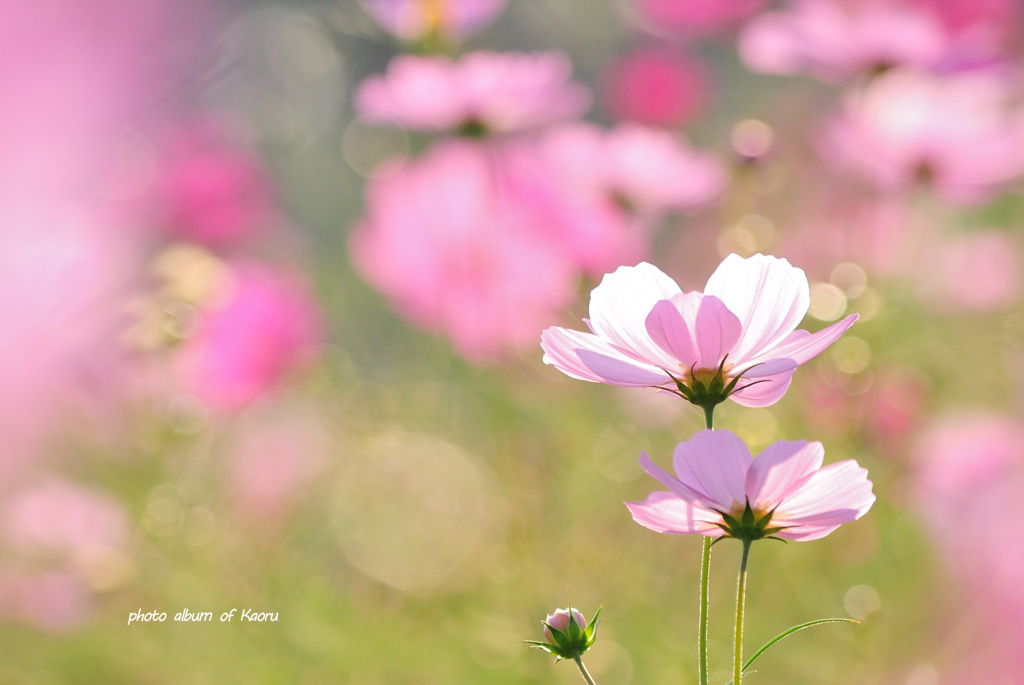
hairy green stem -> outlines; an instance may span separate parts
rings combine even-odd
[[[574,659],[579,669],[581,674],[588,685],[596,685],[595,681],[589,673],[584,665],[580,656],[576,656]]]
[[[747,568],[749,552],[751,544],[751,540],[743,540],[743,549],[738,579],[737,592],[736,617],[734,645],[734,670],[733,685],[741,685],[743,665],[742,654],[744,607],[746,598]]]
[[[709,575],[712,539],[704,536],[703,543],[699,592],[699,601],[698,668],[699,685],[708,685],[708,628],[709,606]],[[714,406],[704,406],[706,428],[712,429]]]

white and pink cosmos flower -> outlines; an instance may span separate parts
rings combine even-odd
[[[657,532],[679,534],[698,534],[715,538],[726,536],[747,540],[774,537],[797,541],[815,540],[826,536],[843,524],[859,519],[870,509],[875,499],[866,470],[850,459],[823,467],[824,450],[820,442],[778,441],[768,446],[755,459],[742,440],[727,430],[704,430],[688,441],[678,444],[673,455],[674,476],[659,468],[643,453],[640,462],[645,471],[669,489],[652,492],[644,502],[626,502],[635,522]]]
[[[764,13],[752,21],[741,33],[738,45],[742,57],[748,66],[758,72],[789,74],[805,72],[827,81],[835,81],[873,73],[896,66],[912,66],[927,67],[938,63],[953,47],[944,27],[934,14],[925,9],[896,4],[873,2],[852,5],[830,0],[805,0],[796,2],[789,9]]]
[[[984,201],[1000,191],[1002,186],[1024,174],[1024,113],[1013,104],[1015,87],[1011,76],[1002,70],[986,69],[938,76],[919,71],[901,69],[879,76],[861,92],[847,94],[841,115],[833,122],[819,145],[824,158],[885,190],[901,190],[923,181],[945,200],[966,203]]]
[[[740,405],[755,407],[772,405],[786,393],[796,368],[816,356],[841,336],[859,316],[854,314],[814,334],[796,328],[809,308],[809,287],[805,273],[785,260],[759,254],[746,259],[733,254],[726,258],[709,279],[703,292],[684,293],[672,279],[648,262],[621,268],[606,276],[591,295],[589,333],[552,326],[542,333],[543,360],[576,379],[622,386],[673,389],[682,384],[689,387],[710,382],[719,374],[725,387],[737,381],[729,396]]]
[[[498,15],[505,7],[507,0],[359,0],[364,7],[385,30],[399,38],[408,41],[416,41],[432,34],[440,34],[446,38],[461,37],[480,29]]]
[[[427,131],[506,132],[534,128],[578,116],[589,107],[591,96],[587,87],[569,82],[572,66],[568,57],[560,53],[512,53],[472,52],[456,60],[441,56],[398,56],[390,63],[385,74],[369,78],[361,84],[355,95],[355,106],[360,115],[371,122]]]

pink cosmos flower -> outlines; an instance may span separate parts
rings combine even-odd
[[[745,260],[734,254],[726,258],[709,279],[703,292],[683,293],[674,281],[648,262],[621,268],[605,277],[591,295],[589,334],[552,326],[541,334],[545,361],[573,378],[622,386],[658,387],[686,395],[684,388],[713,395],[696,404],[714,404],[730,397],[743,406],[759,407],[773,404],[785,394],[795,368],[813,358],[841,336],[858,317],[855,313],[817,333],[795,330],[809,308],[809,288],[805,273],[785,260],[759,254]]]
[[[866,469],[849,460],[822,467],[824,451],[820,443],[778,441],[769,445],[754,459],[742,440],[729,431],[704,430],[675,448],[673,460],[676,478],[658,467],[643,453],[640,462],[645,471],[670,489],[651,493],[645,502],[626,502],[636,522],[656,532],[679,534],[694,533],[716,538],[726,536],[749,540],[772,536],[797,541],[820,539],[844,524],[859,519],[870,509],[875,499]]]
[[[662,47],[641,47],[619,56],[607,66],[603,75],[603,99],[606,109],[617,119],[624,119],[655,126],[671,126],[684,125],[698,116],[706,107],[710,98],[706,71],[696,58],[679,50]]]
[[[1003,230],[976,230],[968,234],[931,241],[923,248],[914,284],[920,295],[935,309],[944,311],[993,309],[1008,305],[1020,296],[1022,266],[1021,249],[1016,238]]]
[[[230,135],[224,123],[208,119],[187,122],[171,134],[164,147],[164,158],[155,184],[156,200],[161,206],[163,215],[159,219],[173,237],[218,249],[233,247],[264,230],[274,221],[276,213],[272,185],[266,170],[255,155],[230,141]]]
[[[826,81],[835,81],[872,73],[896,66],[930,66],[943,58],[949,48],[946,32],[937,18],[928,11],[901,5],[868,1],[860,4],[845,4],[832,0],[799,0],[789,9],[760,15],[745,28],[740,36],[739,51],[744,60],[754,71],[784,74],[807,72]]]
[[[402,55],[391,61],[385,75],[369,78],[361,84],[355,95],[355,108],[362,116],[372,122],[433,131],[454,130],[473,133],[486,132],[505,132],[531,128],[574,117],[584,112],[590,103],[590,92],[583,86],[569,82],[572,66],[568,58],[560,53],[510,53],[472,52],[455,61],[447,57]]]
[[[769,0],[732,0],[728,2],[719,2],[712,0],[633,0],[633,4],[642,17],[652,28],[690,35],[702,35],[719,33],[734,27],[754,14],[767,4]]]
[[[278,385],[290,372],[308,364],[318,351],[323,335],[323,322],[316,302],[304,283],[293,275],[256,262],[237,262],[207,309],[201,313],[197,331],[182,349],[178,367],[184,387],[217,410],[236,410]]]
[[[461,37],[477,30],[497,16],[505,7],[507,0],[359,0],[368,12],[390,33],[406,41],[416,41],[436,32],[447,37]]]
[[[395,161],[372,178],[366,189],[366,216],[351,235],[351,251],[356,266],[370,282],[392,299],[401,313],[421,327],[448,335],[458,352],[476,361],[493,360],[534,338],[538,329],[572,298],[579,270],[564,256],[553,236],[559,230],[548,213],[515,180],[494,147],[463,140],[450,140],[434,146],[420,159]]]
[[[1008,80],[1002,72],[985,70],[936,76],[917,71],[895,70],[874,80],[860,93],[851,93],[846,97],[841,115],[832,124],[820,146],[826,159],[863,177],[883,189],[903,189],[916,182],[927,182],[942,198],[959,202],[974,202],[990,198],[1001,186],[1024,173],[1024,120],[1019,112],[1008,108],[1011,96]]]

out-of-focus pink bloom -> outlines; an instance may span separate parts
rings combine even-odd
[[[614,117],[657,126],[676,126],[688,123],[704,110],[710,98],[705,70],[696,58],[679,50],[662,47],[641,47],[619,56],[607,66],[603,78],[603,98],[606,108]]]
[[[233,443],[226,460],[226,486],[240,516],[262,523],[276,523],[286,516],[304,492],[323,471],[326,466],[327,440],[323,427],[308,417],[278,409],[271,417],[259,417],[243,426],[244,433]]]
[[[369,78],[361,84],[355,95],[356,110],[368,120],[377,123],[434,131],[453,130],[471,133],[512,131],[537,127],[577,116],[589,107],[590,95],[586,87],[569,82],[572,66],[568,58],[560,53],[509,53],[473,52],[455,60],[439,56],[397,56],[389,65],[385,75]]]
[[[553,642],[553,637],[550,631],[549,626],[561,632],[566,632],[570,625],[570,615],[578,627],[583,630],[588,626],[582,613],[574,608],[567,608],[565,609],[558,609],[554,612],[546,617],[544,624],[543,631],[545,638],[548,642]]]
[[[505,7],[507,0],[359,0],[368,12],[390,33],[403,40],[416,41],[432,34],[439,34],[445,37],[461,37],[477,30],[497,16]]]
[[[0,517],[0,535],[7,546],[23,555],[48,559],[56,557],[72,563],[88,565],[95,558],[124,547],[128,541],[128,521],[124,510],[105,494],[59,480],[51,480],[7,496],[7,502]]]
[[[658,30],[675,32],[690,35],[701,35],[718,33],[733,28],[757,12],[767,4],[768,0],[733,0],[729,2],[717,2],[713,0],[633,0],[633,4],[648,25]]]
[[[560,125],[534,140],[504,148],[502,155],[511,175],[510,181],[549,217],[547,233],[565,256],[594,278],[625,263],[634,263],[647,255],[650,222],[667,212],[693,208],[707,203],[721,191],[726,179],[720,164],[710,155],[693,151],[683,139],[666,131],[626,123],[609,132],[587,123]]]
[[[915,283],[920,295],[937,310],[979,310],[995,308],[1011,303],[1020,295],[1022,267],[1019,244],[1005,232],[996,230],[972,231],[962,236],[931,242],[924,248]]]
[[[422,159],[397,161],[373,178],[367,188],[366,215],[351,237],[354,263],[368,280],[392,299],[402,314],[424,328],[446,334],[460,353],[476,360],[493,359],[535,338],[536,331],[573,297],[577,269],[561,253],[547,228],[552,220],[528,197],[521,195],[515,182],[509,182],[494,148],[465,141],[449,141],[435,146]]]
[[[866,470],[851,459],[822,467],[824,450],[820,443],[778,441],[765,448],[755,459],[743,441],[729,431],[704,430],[688,441],[678,444],[673,454],[674,477],[657,466],[643,453],[640,462],[645,471],[670,490],[651,493],[645,502],[626,502],[636,522],[656,532],[679,534],[697,533],[710,537],[728,536],[749,539],[771,536],[797,541],[820,539],[844,524],[859,519],[870,509],[875,500]],[[747,508],[753,514],[748,524],[743,522]]]
[[[156,184],[156,202],[161,205],[162,215],[158,219],[172,237],[200,244],[215,249],[230,248],[257,234],[273,222],[276,214],[272,186],[264,167],[255,155],[230,142],[229,132],[222,123],[209,119],[190,122],[171,134],[164,147],[162,161]]]
[[[181,351],[179,371],[185,388],[215,409],[228,411],[237,409],[277,386],[292,372],[310,363],[317,353],[323,338],[323,324],[317,303],[304,282],[294,275],[265,264],[246,261],[233,264],[230,273],[201,315],[195,335],[187,341]]]
[[[634,267],[622,267],[605,277],[591,295],[589,327],[591,334],[555,327],[549,328],[541,335],[545,361],[573,378],[622,386],[676,388],[676,379],[688,386],[710,382],[720,371],[725,386],[738,379],[736,387],[729,396],[741,405],[758,407],[773,404],[785,394],[796,367],[810,360],[842,335],[859,316],[853,314],[814,335],[796,328],[809,308],[809,287],[803,271],[790,265],[788,261],[758,254],[746,260],[730,254],[709,278],[704,292],[683,293],[675,282],[654,266],[644,262]]]
[[[85,623],[93,609],[92,593],[80,576],[73,571],[57,570],[34,572],[21,569],[5,568],[0,570],[0,613],[50,632],[67,632],[79,627]]]
[[[926,182],[941,196],[951,201],[970,202],[988,199],[1004,184],[1024,172],[1024,120],[1019,112],[1012,112],[1007,108],[1011,95],[1007,80],[1001,72],[979,71],[951,74],[940,77],[916,71],[896,70],[874,80],[862,92],[849,94],[845,100],[841,116],[833,122],[821,144],[822,153],[827,160],[856,173],[883,189],[903,189],[916,182]]]
[[[834,0],[797,0],[790,9],[762,14],[742,31],[739,42],[740,53],[747,65],[755,71],[784,74],[806,72],[825,80],[834,81],[874,73],[897,66],[930,66],[942,59],[949,48],[946,32],[937,18],[928,11],[897,4],[870,1],[850,5]]]
[[[936,14],[949,29],[972,37],[978,42],[990,42],[1010,37],[1013,32],[1020,33],[1021,5],[1017,0],[910,0],[916,5],[921,6]]]

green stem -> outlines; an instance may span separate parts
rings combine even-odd
[[[738,579],[734,651],[734,670],[733,685],[741,685],[743,665],[742,654],[744,609],[746,594],[748,556],[751,544],[751,540],[743,540],[743,549]]]
[[[699,685],[708,685],[709,680],[708,671],[708,628],[709,606],[709,575],[712,539],[704,536],[700,576],[699,601],[698,668]],[[713,419],[714,405],[704,407],[706,428],[713,429]]]
[[[575,656],[574,659],[579,669],[581,674],[586,682],[590,685],[596,685],[594,680],[587,670],[579,656]]]
[[[699,656],[698,673],[700,685],[708,685],[708,625],[709,603],[709,573],[712,539],[708,537],[704,537],[699,589],[700,597],[698,647]]]

